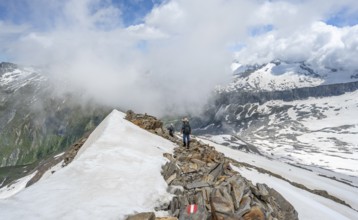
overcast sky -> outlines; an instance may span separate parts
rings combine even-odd
[[[228,82],[231,74],[230,65],[234,58],[244,64],[261,64],[276,59],[291,61],[306,61],[315,65],[353,69],[358,69],[358,5],[358,0],[289,0],[283,1],[243,0],[64,0],[0,0],[0,61],[9,61],[21,64],[46,67],[46,72],[52,77],[66,84],[63,88],[81,88],[99,101],[158,115],[174,112],[183,113],[196,110],[201,107],[216,84]]]

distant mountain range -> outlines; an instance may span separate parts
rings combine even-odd
[[[32,163],[67,147],[86,132],[92,130],[104,117],[109,110],[95,105],[89,102],[83,103],[78,96],[71,94],[66,94],[58,95],[54,90],[54,85],[41,71],[34,68],[26,68],[10,63],[0,63],[0,167],[15,165],[20,165]]]
[[[274,61],[263,65],[244,66],[236,64],[232,83],[217,88],[216,96],[208,105],[201,119],[194,120],[197,134],[212,134],[214,139],[220,139],[221,135],[228,135],[233,138],[226,138],[226,144],[236,148],[242,148],[243,143],[254,146],[264,155],[287,162],[322,168],[331,170],[349,175],[358,175],[358,158],[355,153],[358,149],[358,142],[355,137],[358,133],[358,84],[357,73],[343,70],[329,69],[316,69],[304,63],[291,63],[280,61]]]
[[[218,88],[219,92],[246,91],[258,92],[271,91],[281,91],[306,87],[314,87],[322,85],[326,85],[353,82],[358,81],[358,70],[351,71],[340,68],[315,67],[305,62],[287,62],[279,60],[276,60],[269,63],[261,65],[242,65],[236,62],[231,65],[234,71],[234,78],[232,83]]]

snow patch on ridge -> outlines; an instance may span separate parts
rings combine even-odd
[[[18,193],[24,189],[25,189],[27,183],[36,175],[37,171],[36,172],[17,180],[15,182],[1,188],[0,189],[0,199],[3,199],[8,198]]]

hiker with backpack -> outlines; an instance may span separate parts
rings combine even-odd
[[[171,123],[167,128],[169,132],[169,135],[172,137],[174,137],[174,125]]]
[[[185,117],[182,121],[183,123],[181,131],[183,135],[183,146],[187,146],[185,147],[189,148],[190,142],[191,126],[190,128],[189,120],[186,118]]]

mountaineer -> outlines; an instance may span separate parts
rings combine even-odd
[[[169,132],[169,135],[172,137],[174,137],[174,126],[172,122],[167,128]]]
[[[182,121],[183,123],[181,131],[183,135],[183,146],[186,146],[188,149],[190,144],[190,139],[191,129],[188,118],[184,117]]]

